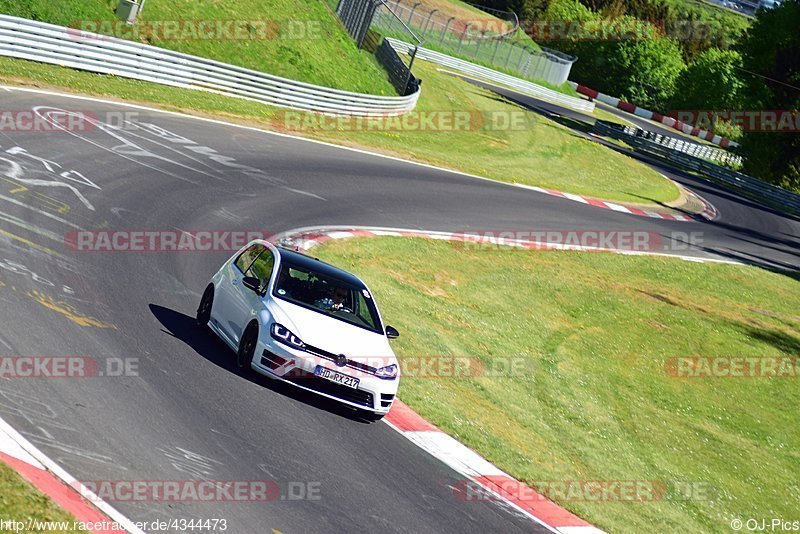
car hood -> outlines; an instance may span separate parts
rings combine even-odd
[[[396,362],[395,356],[385,335],[379,334],[289,302],[275,298],[269,301],[267,306],[274,320],[289,329],[305,343],[334,354],[344,354],[352,359],[375,357],[387,358],[386,366]]]

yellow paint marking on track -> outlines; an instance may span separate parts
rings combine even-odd
[[[3,180],[16,187],[7,191],[11,194],[23,193],[30,190],[32,196],[36,198],[32,199],[37,201],[44,207],[52,210],[58,213],[68,213],[72,207],[64,202],[37,191],[32,191],[26,186],[8,177],[2,177]]]
[[[107,323],[96,318],[84,314],[76,309],[71,305],[63,301],[57,301],[52,297],[35,290],[25,293],[30,297],[44,307],[62,314],[69,319],[80,326],[101,328],[117,330],[117,326],[113,324]]]
[[[33,192],[33,194],[41,204],[45,207],[50,207],[55,211],[62,214],[67,213],[71,210],[71,206],[66,203],[39,192]]]
[[[28,190],[28,187],[25,186],[17,182],[10,178],[6,177],[2,177],[3,180],[15,186],[17,186],[17,188],[13,190],[9,190],[10,193],[14,193],[21,192]]]
[[[23,243],[31,247],[48,253],[61,258],[66,258],[63,255],[50,248],[36,243],[17,235],[2,229],[0,229],[0,235],[4,235],[12,239]]]
[[[4,201],[26,208],[48,218],[55,220],[75,229],[82,230],[81,227],[67,220],[48,212],[10,197],[0,195],[0,200]]]

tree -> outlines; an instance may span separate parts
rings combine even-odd
[[[743,73],[746,90],[746,104],[749,110],[793,110],[796,114],[800,106],[800,0],[785,0],[781,5],[769,10],[761,9],[756,14],[756,18],[740,47],[743,63]],[[787,132],[771,132],[749,131],[743,135],[742,146],[746,154],[744,170],[772,183],[800,191],[800,132],[796,130]]]
[[[634,38],[563,41],[552,46],[578,57],[578,61],[573,65],[570,77],[575,81],[641,106],[660,110],[666,108],[674,92],[677,79],[685,68],[680,49],[674,40],[666,38],[653,26],[626,16],[604,24],[615,24],[622,28],[638,28],[639,36]]]
[[[742,89],[744,85],[739,68],[743,59],[737,51],[731,50],[724,51],[712,48],[700,54],[692,64],[682,72],[676,83],[676,91],[670,107],[675,110],[737,110],[742,108]]]
[[[685,68],[680,49],[674,40],[666,38],[645,38],[634,40],[623,40],[612,47],[608,59],[612,80],[611,84],[617,90],[614,94],[642,106],[660,109],[665,107],[674,93],[677,79]]]

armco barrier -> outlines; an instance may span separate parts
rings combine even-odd
[[[598,91],[573,82],[568,82],[577,92],[621,110],[649,120],[653,120],[682,132],[688,135],[701,138],[724,148],[729,147],[734,148],[739,147],[739,144],[727,138],[717,135],[712,132],[706,131],[681,122],[672,117],[663,115],[634,105],[617,98],[601,93]]]
[[[53,64],[99,73],[108,74],[166,85],[207,91],[251,100],[275,106],[322,112],[356,114],[401,114],[414,109],[419,96],[419,91],[407,96],[379,96],[338,90],[283,78],[220,62],[125,40],[0,14],[0,55]]]
[[[725,164],[742,165],[742,157],[731,152],[715,148],[709,145],[694,143],[684,139],[679,139],[675,137],[663,135],[632,126],[621,126],[621,128],[626,134],[645,139],[663,146],[692,156]]]
[[[596,121],[593,130],[596,134],[620,140],[643,152],[651,154],[670,162],[681,168],[699,173],[706,179],[733,190],[742,195],[772,206],[790,213],[800,214],[800,195],[757,179],[748,175],[723,167],[702,159],[669,148],[643,138],[628,134],[618,125],[611,126],[603,121]]]
[[[593,102],[579,98],[569,96],[525,80],[473,63],[427,49],[419,47],[416,55],[417,59],[427,60],[453,69],[461,72],[483,78],[489,81],[507,86],[528,94],[581,111],[592,112],[595,106]],[[387,37],[388,41],[395,50],[401,53],[410,54],[415,46],[400,40]]]

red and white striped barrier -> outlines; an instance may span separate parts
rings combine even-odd
[[[622,100],[618,98],[607,95],[585,86],[572,82],[568,83],[579,93],[616,108],[646,119],[655,121],[673,128],[686,134],[706,140],[720,147],[738,147],[739,144],[727,138],[716,135],[709,131],[696,128],[692,125],[686,124],[672,117],[666,116],[637,106]]]

